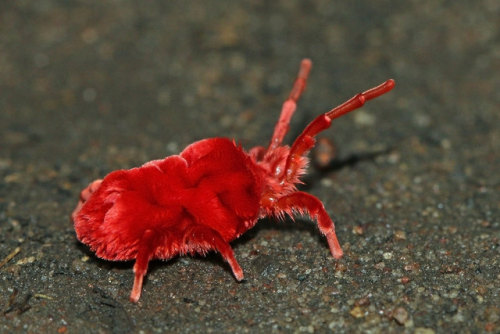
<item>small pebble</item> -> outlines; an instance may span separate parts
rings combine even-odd
[[[364,296],[366,297],[363,297],[357,300],[355,303],[356,306],[366,306],[370,305],[370,300],[368,296]]]
[[[355,306],[350,312],[351,316],[353,316],[355,318],[360,318],[364,316],[364,311],[359,306]]]
[[[395,240],[399,240],[398,241],[402,240],[406,240],[406,234],[405,232],[401,230],[397,230],[396,232],[395,230],[394,236]]]
[[[35,261],[35,257],[33,256],[29,256],[31,257],[28,257],[21,259],[15,263],[18,265],[23,265],[33,263]]]
[[[364,228],[362,226],[358,225],[353,228],[352,232],[357,235],[363,235],[364,233]]]
[[[408,321],[408,312],[403,307],[399,307],[393,310],[392,317],[398,324],[403,325]]]

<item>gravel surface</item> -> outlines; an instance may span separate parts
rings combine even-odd
[[[500,333],[500,129],[500,22],[499,1],[277,1],[17,1],[0,1],[0,309],[0,333],[32,333],[279,332],[394,333]],[[337,159],[325,169],[310,168],[304,189],[320,198],[335,221],[345,257],[334,261],[315,225],[306,219],[278,223],[266,219],[231,245],[245,273],[245,282],[236,283],[227,264],[217,255],[152,262],[139,304],[127,301],[133,281],[132,262],[120,263],[101,260],[77,241],[69,218],[82,187],[116,169],[128,168],[178,152],[196,140],[216,136],[234,137],[247,148],[267,142],[302,58],[310,57],[314,63],[309,84],[291,128],[290,141],[317,115],[357,93],[391,77],[398,83],[394,91],[336,122],[322,136],[322,143],[336,142]]]

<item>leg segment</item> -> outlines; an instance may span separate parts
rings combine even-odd
[[[83,205],[89,198],[100,186],[102,182],[102,179],[97,179],[90,183],[86,188],[81,191],[79,201],[76,208],[73,211],[71,216],[73,221],[75,220],[75,216],[80,210]]]
[[[329,128],[332,120],[341,116],[349,112],[357,109],[363,106],[366,101],[373,99],[388,92],[393,88],[395,84],[394,80],[390,79],[380,85],[366,91],[358,94],[342,104],[334,108],[328,112],[319,116],[310,123],[294,142],[288,156],[285,168],[286,172],[283,177],[287,181],[293,181],[297,174],[297,170],[301,168],[301,165],[298,165],[294,162],[297,161],[313,147],[315,143],[314,137],[320,132]]]
[[[278,199],[274,207],[275,212],[279,215],[285,213],[292,216],[294,212],[298,212],[301,214],[308,214],[311,218],[316,219],[319,229],[326,237],[329,245],[330,251],[334,258],[339,259],[343,256],[343,252],[337,238],[333,221],[331,220],[322,203],[319,199],[305,192],[298,191],[282,197]]]
[[[307,59],[303,59],[301,63],[300,69],[289,96],[282,106],[280,117],[275,127],[273,136],[270,142],[268,150],[273,150],[279,146],[289,129],[289,124],[292,116],[296,109],[297,102],[306,87],[307,80],[312,64],[311,60]]]
[[[143,278],[147,271],[149,262],[152,258],[154,254],[155,248],[155,233],[151,230],[146,230],[143,235],[140,241],[138,253],[136,257],[136,261],[133,269],[135,274],[134,283],[131,293],[130,297],[130,301],[136,303],[139,299],[141,294],[143,282]]]
[[[198,253],[204,253],[209,250],[214,250],[220,253],[223,258],[230,266],[234,276],[240,282],[244,277],[243,272],[240,266],[234,256],[234,253],[229,243],[224,240],[218,232],[206,226],[198,225],[189,230],[189,231],[185,237],[186,238],[186,242],[192,250]]]

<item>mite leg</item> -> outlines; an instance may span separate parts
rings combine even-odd
[[[315,144],[315,136],[319,133],[329,128],[333,119],[337,118],[349,112],[357,109],[363,106],[365,102],[387,93],[393,88],[395,84],[394,80],[390,79],[383,83],[362,93],[356,95],[347,101],[324,114],[321,115],[314,119],[296,139],[293,144],[288,155],[285,168],[286,173],[283,174],[284,181],[293,182],[302,165],[297,163],[303,155],[305,155]]]
[[[343,256],[343,252],[336,236],[334,222],[331,220],[322,203],[319,199],[305,192],[298,191],[282,197],[277,200],[273,208],[278,216],[284,213],[291,215],[295,212],[302,214],[308,214],[311,218],[316,219],[320,232],[326,236],[330,251],[334,258],[339,259]]]
[[[146,230],[140,240],[138,252],[136,257],[136,261],[133,269],[135,274],[134,283],[131,293],[130,297],[130,301],[136,303],[139,299],[141,294],[143,282],[143,278],[147,271],[149,262],[152,258],[154,254],[155,249],[155,245],[154,241],[155,237],[155,233],[151,230]]]
[[[97,179],[90,183],[86,188],[81,191],[79,201],[76,208],[73,211],[71,215],[71,216],[74,221],[74,218],[79,211],[83,205],[89,198],[100,186],[102,182],[102,179]]]
[[[92,182],[81,192],[80,196],[80,200],[84,202],[99,188],[103,180],[101,179],[97,179]]]
[[[229,243],[224,240],[217,231],[202,225],[191,228],[185,237],[186,239],[186,244],[195,252],[204,254],[207,250],[214,250],[220,253],[226,262],[227,261],[230,266],[234,276],[239,281],[243,280],[244,276],[241,268],[234,256],[234,253]]]
[[[303,59],[300,66],[299,72],[288,98],[283,104],[280,117],[275,127],[274,131],[268,150],[271,151],[279,146],[289,129],[289,124],[292,116],[296,109],[297,102],[302,94],[306,87],[307,80],[312,64],[311,60],[307,59]]]

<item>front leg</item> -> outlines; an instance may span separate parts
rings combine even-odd
[[[335,259],[339,259],[343,256],[343,252],[336,235],[334,223],[330,218],[324,207],[323,203],[317,198],[305,192],[297,191],[279,198],[274,204],[273,211],[279,216],[285,213],[289,215],[293,215],[296,212],[309,215],[311,218],[316,219],[319,229],[326,237],[328,242],[331,253]]]

